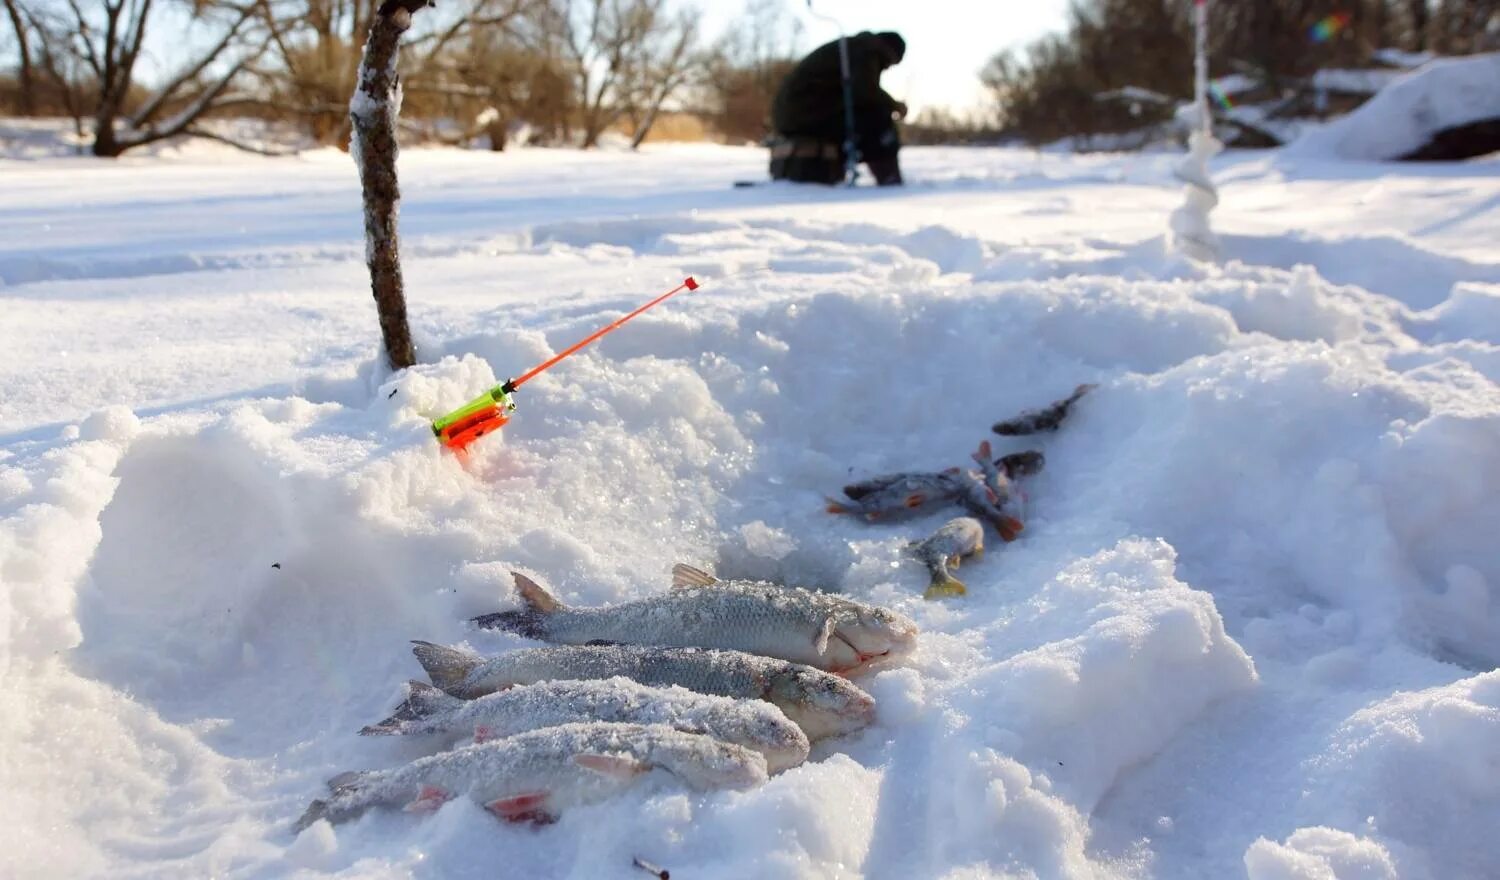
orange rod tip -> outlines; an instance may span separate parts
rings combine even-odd
[[[690,276],[685,279],[684,283],[688,291],[693,291],[698,289],[699,285],[693,277]]]

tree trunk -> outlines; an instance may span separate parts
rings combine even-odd
[[[397,222],[399,195],[396,168],[397,154],[396,119],[399,112],[400,86],[397,71],[397,51],[401,36],[410,26],[413,13],[428,5],[429,0],[386,0],[375,17],[365,48],[350,109],[352,128],[351,151],[359,169],[364,201],[367,263],[387,357],[393,370],[414,366],[415,355],[407,318],[400,261]]]
[[[14,0],[5,0],[6,9],[16,34],[19,58],[18,83],[20,91],[18,109],[21,115],[30,116],[35,114],[35,94],[32,61],[27,33]]]

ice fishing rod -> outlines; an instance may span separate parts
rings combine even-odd
[[[696,291],[700,285],[690,275],[681,284],[598,330],[566,349],[527,371],[520,376],[494,386],[459,408],[431,422],[433,433],[444,446],[456,450],[463,450],[472,442],[506,424],[517,407],[511,397],[523,384],[593,342],[623,325],[632,319],[683,290]]]
[[[847,186],[852,187],[856,185],[860,158],[855,131],[856,127],[855,122],[852,87],[852,77],[846,33],[841,23],[834,17],[817,12],[813,7],[813,0],[807,0],[808,11],[813,17],[834,25],[839,31],[838,43],[843,101],[845,136],[843,146],[845,161],[845,178]]]

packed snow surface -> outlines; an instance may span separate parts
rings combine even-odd
[[[393,376],[377,362],[354,166],[334,151],[264,160],[195,147],[113,162],[65,158],[0,163],[0,583],[0,877],[638,877],[637,855],[685,878],[1442,878],[1500,876],[1500,552],[1500,164],[1400,167],[1230,153],[1213,161],[1223,262],[1191,265],[1166,254],[1163,231],[1179,196],[1168,156],[1072,156],[1000,150],[907,150],[905,190],[728,186],[764,172],[759,150],[667,146],[639,153],[405,151],[401,159],[406,284],[422,365]],[[504,825],[464,798],[425,816],[387,811],[293,835],[289,826],[338,771],[392,768],[426,754],[420,738],[356,736],[361,726],[388,715],[417,669],[409,638],[499,652],[530,643],[466,626],[469,616],[517,607],[508,571],[535,571],[567,604],[595,606],[662,593],[678,560],[733,577],[773,578],[837,591],[911,615],[923,631],[906,663],[855,679],[879,701],[877,722],[750,791],[696,792],[661,777],[541,828]],[[924,602],[925,571],[901,552],[953,514],[878,525],[824,513],[824,496],[858,477],[963,464],[993,422],[1062,397],[1083,381],[1099,384],[1055,435],[995,440],[997,454],[1041,448],[1047,469],[1029,479],[1025,533],[962,567],[967,598]],[[690,275],[703,283],[524,387],[515,419],[462,460],[437,448],[427,421]]]

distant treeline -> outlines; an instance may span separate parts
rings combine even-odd
[[[1192,82],[1193,3],[1189,0],[1073,0],[1065,31],[1040,39],[1021,51],[998,54],[982,76],[995,101],[999,124],[1006,135],[1039,145],[1067,137],[1106,135],[1137,130],[1172,114],[1170,102],[1100,99],[1124,93],[1190,98]],[[1264,94],[1281,95],[1303,83],[1318,69],[1368,67],[1376,50],[1385,48],[1453,55],[1500,49],[1500,0],[1209,0],[1211,72],[1216,76],[1234,73],[1253,81]]]
[[[423,138],[504,147],[513,139],[590,147],[611,131],[638,145],[669,111],[690,111],[728,141],[762,139],[774,90],[795,60],[798,25],[779,0],[750,0],[732,33],[712,41],[705,39],[697,6],[665,0],[456,0],[420,10],[403,44],[399,70],[405,94],[401,120]],[[371,0],[192,0],[171,5],[105,0],[63,4],[52,0],[3,0],[6,16],[0,23],[0,57],[14,59],[12,72],[0,77],[0,110],[21,115],[70,115],[97,155],[118,155],[128,149],[182,134],[217,136],[203,121],[216,115],[252,116],[297,125],[311,140],[332,145],[348,142],[348,106],[362,47],[377,4]],[[142,76],[141,51],[164,40],[178,53],[155,61],[169,70],[165,78]]]

